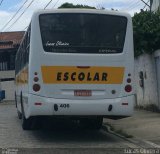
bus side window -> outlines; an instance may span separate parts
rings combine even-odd
[[[27,33],[27,48],[26,57],[27,59],[26,60],[28,64],[29,61],[29,57],[30,43],[30,30],[31,28],[30,25]]]
[[[26,65],[27,61],[27,55],[26,57],[27,49],[27,34],[25,35],[24,44],[24,67]]]

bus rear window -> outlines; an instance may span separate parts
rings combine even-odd
[[[41,33],[43,47],[46,52],[61,53],[88,53],[86,54],[92,53],[97,54],[118,53],[122,53],[125,39],[127,23],[127,19],[126,17],[111,15],[97,14],[75,13],[57,13],[55,14],[43,14],[39,16],[40,29]]]

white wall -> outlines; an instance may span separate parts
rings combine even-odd
[[[4,81],[6,82],[1,82],[0,85],[0,89],[5,90],[6,96],[5,100],[14,100],[14,91],[15,93],[14,85],[14,81]],[[0,78],[14,78],[15,76],[15,71],[0,71]]]
[[[154,104],[158,106],[158,93],[156,75],[155,59],[154,55],[142,54],[144,55],[142,55],[135,59],[135,75],[136,87],[137,101],[137,105],[140,105],[145,106],[149,104]],[[139,79],[140,81],[139,74],[140,71],[143,71],[144,77],[144,88],[141,88],[139,84]]]
[[[160,8],[160,0],[153,0],[153,4],[152,5],[151,10],[155,12],[159,9],[157,8]]]

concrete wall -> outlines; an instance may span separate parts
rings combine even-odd
[[[15,93],[14,81],[3,81],[5,82],[1,82],[0,85],[0,89],[5,90],[6,95],[6,99],[4,100],[14,100],[14,91]],[[15,71],[0,71],[0,79],[7,78],[14,78],[15,76]]]
[[[160,0],[153,0],[153,4],[152,5],[151,10],[155,12],[159,10],[160,8]]]
[[[156,104],[154,105],[159,106],[158,103],[158,92],[157,83],[156,70],[155,59],[155,55],[152,55],[144,54],[135,59],[135,77],[136,87],[137,101],[137,105],[145,106],[151,104]],[[142,71],[144,75],[144,87],[140,87],[139,82],[140,78],[139,77],[139,72]]]

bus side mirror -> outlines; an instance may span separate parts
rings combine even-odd
[[[139,79],[140,77],[139,83],[140,87],[142,87],[143,89],[144,85],[144,76],[143,71],[140,71],[139,74]]]

